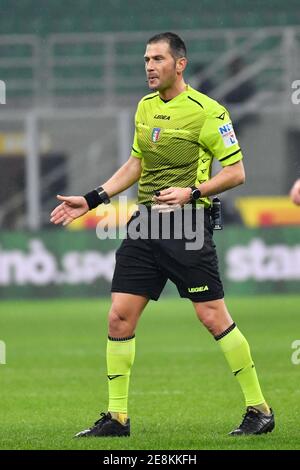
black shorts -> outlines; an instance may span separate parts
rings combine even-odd
[[[186,244],[188,240],[184,237],[180,239],[165,239],[161,237],[157,239],[125,238],[116,253],[116,264],[112,282],[111,292],[130,293],[144,296],[157,301],[168,279],[172,281],[176,286],[180,296],[198,302],[220,299],[224,297],[223,288],[218,269],[218,261],[214,242],[209,210],[204,210],[204,242],[202,248],[197,250],[186,250]],[[127,235],[129,225],[140,214],[136,212],[127,224]],[[160,214],[163,218],[166,214]]]

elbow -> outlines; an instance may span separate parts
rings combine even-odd
[[[243,172],[240,176],[239,174],[238,185],[241,185],[245,183],[246,179],[245,172]]]
[[[236,175],[236,184],[237,186],[240,185],[244,184],[246,179],[245,171],[243,167],[241,168],[239,168],[239,170],[237,174]]]
[[[233,188],[237,186],[241,185],[245,183],[245,174],[243,173],[237,173],[239,174],[235,174],[231,179],[230,187]]]
[[[229,172],[229,179],[231,187],[231,188],[244,184],[246,179],[245,174],[245,170],[243,165],[242,162],[238,162],[232,165],[231,165],[224,170]]]

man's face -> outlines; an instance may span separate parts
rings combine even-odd
[[[144,57],[145,59],[145,67],[149,88],[153,90],[163,91],[171,87],[175,82],[177,77],[176,62],[170,52],[169,44],[162,40],[161,42],[153,43],[147,45]]]

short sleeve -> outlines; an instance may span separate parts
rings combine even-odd
[[[235,163],[242,159],[243,157],[229,114],[226,109],[220,106],[208,114],[200,133],[199,140],[200,145],[205,149],[206,149],[224,166],[230,165]]]
[[[142,156],[138,143],[137,138],[137,134],[136,129],[134,135],[133,143],[131,151],[131,155],[137,158],[142,158]]]
[[[138,143],[137,132],[136,127],[137,129],[138,114],[139,108],[138,108],[135,115],[135,129],[133,143],[131,153],[132,156],[138,158],[142,159],[142,153],[141,151]]]

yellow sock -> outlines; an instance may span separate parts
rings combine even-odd
[[[128,411],[128,396],[130,375],[131,367],[134,361],[135,349],[135,337],[133,336],[128,338],[122,338],[118,339],[109,337],[107,343],[107,367],[108,381],[109,397],[108,410],[126,416]],[[116,417],[121,423],[120,419]]]
[[[118,421],[122,424],[124,425],[126,423],[127,419],[127,413],[114,412],[110,412],[111,415],[113,419]]]
[[[267,415],[270,415],[271,413],[270,409],[267,403],[265,401],[264,403],[257,405],[253,406],[253,408],[255,408],[262,412],[263,413]]]
[[[255,368],[251,355],[249,345],[245,338],[234,324],[225,332],[226,334],[216,338],[229,364],[233,373],[240,385],[245,398],[246,406],[251,406],[258,409],[264,413],[269,414],[269,409],[266,403],[260,387]]]

